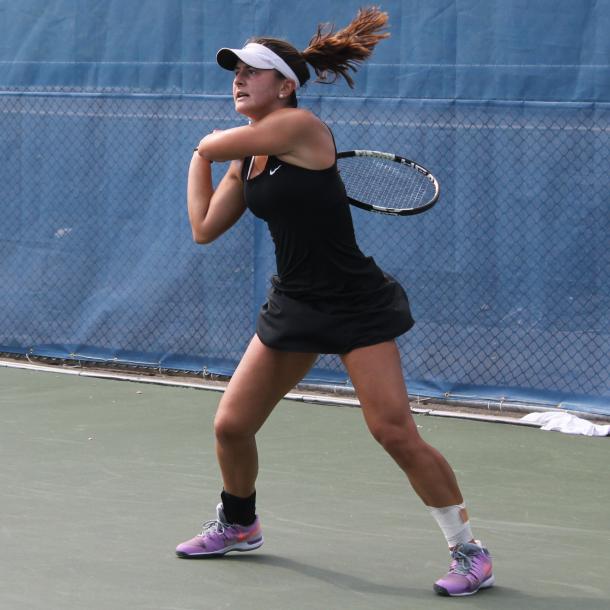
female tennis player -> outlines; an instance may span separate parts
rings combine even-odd
[[[298,108],[296,92],[310,78],[308,63],[321,81],[342,77],[352,86],[350,71],[368,57],[384,33],[387,15],[376,8],[362,9],[347,27],[339,31],[321,26],[303,53],[282,40],[255,37],[241,49],[222,48],[216,56],[220,67],[234,71],[233,94],[236,111],[249,119],[249,125],[206,134],[193,154],[188,175],[188,212],[194,240],[204,245],[216,239],[233,225],[247,209],[267,222],[276,249],[277,272],[257,321],[256,332],[221,399],[215,419],[216,450],[224,487],[216,518],[205,523],[202,533],[176,547],[177,556],[188,558],[219,556],[231,551],[251,551],[263,545],[260,521],[255,511],[255,485],[258,469],[256,435],[278,401],[303,378],[320,353],[338,354],[352,380],[368,429],[403,471],[439,525],[449,544],[452,561],[449,573],[433,585],[438,594],[452,596],[469,595],[493,584],[491,555],[473,536],[464,502],[453,472],[443,456],[421,438],[412,417],[395,338],[409,330],[413,323],[406,294],[398,283],[358,249],[348,202],[336,165],[336,150],[331,130],[311,112]],[[215,189],[212,183],[210,163],[230,160],[230,167]]]

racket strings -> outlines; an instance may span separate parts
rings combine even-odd
[[[434,185],[427,177],[410,166],[392,161],[376,158],[347,157],[340,160],[339,169],[347,190],[347,194],[354,199],[385,208],[397,209],[413,209],[427,204],[433,197],[435,193]]]

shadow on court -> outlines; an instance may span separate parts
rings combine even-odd
[[[0,367],[0,457],[3,465],[0,483],[0,609],[175,610],[234,608],[257,610],[434,609],[455,605],[467,608],[593,610],[609,607],[610,490],[606,480],[610,446],[607,439],[575,437],[525,427],[416,416],[422,435],[445,454],[455,469],[470,509],[475,532],[489,547],[494,555],[497,586],[470,598],[450,600],[433,595],[431,583],[447,569],[448,559],[442,535],[399,471],[366,432],[359,410],[283,401],[259,435],[261,471],[257,495],[266,543],[260,551],[206,560],[181,560],[174,556],[175,545],[198,532],[202,522],[213,517],[221,485],[214,454],[212,423],[219,393]]]

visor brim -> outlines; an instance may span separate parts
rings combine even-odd
[[[218,51],[216,58],[218,64],[223,68],[229,70],[234,70],[237,62],[241,60],[245,64],[251,67],[261,69],[273,69],[274,67],[271,62],[264,58],[261,58],[258,53],[245,49],[237,49],[223,48]]]
[[[233,70],[235,67],[239,58],[236,54],[234,50],[227,48],[223,48],[218,51],[216,56],[216,60],[219,66],[227,70]]]

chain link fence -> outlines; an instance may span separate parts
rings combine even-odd
[[[598,104],[483,103],[317,97],[302,100],[333,129],[339,149],[366,148],[391,151],[415,159],[435,172],[441,184],[441,203],[420,217],[391,218],[353,210],[360,247],[406,287],[417,325],[399,341],[409,382],[447,395],[459,387],[472,396],[539,396],[545,401],[577,396],[610,401],[610,243],[610,107]],[[273,247],[265,226],[248,213],[216,243],[202,247],[192,243],[186,211],[186,173],[194,144],[211,129],[232,127],[240,122],[228,97],[6,92],[0,95],[0,203],[2,211],[0,230],[0,352],[141,365],[165,369],[231,371],[250,338],[274,265]],[[341,380],[344,375],[337,357],[321,356],[316,368],[318,376]],[[214,164],[216,181],[227,166]]]

